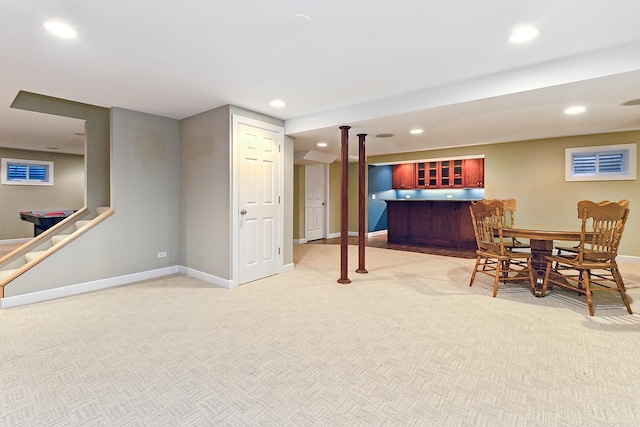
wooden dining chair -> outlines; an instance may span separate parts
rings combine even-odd
[[[556,246],[555,248],[557,251],[558,255],[562,255],[562,252],[569,253],[574,253],[574,254],[579,252],[579,245],[575,245],[577,246]],[[629,200],[623,199],[617,202],[617,203],[626,208],[628,208],[629,204]],[[604,204],[611,203],[610,201],[602,201],[598,203],[600,204]]]
[[[493,278],[493,297],[497,296],[499,282],[507,282],[528,281],[532,292],[534,288],[534,282],[531,263],[531,253],[515,252],[506,247],[502,232],[503,228],[502,223],[503,206],[501,201],[479,201],[471,204],[470,211],[477,244],[477,257],[469,286],[473,285],[477,273],[487,274]]]
[[[502,228],[515,228],[516,198],[509,198],[507,199],[482,199],[482,203],[501,202],[500,215],[502,222]],[[527,249],[531,247],[527,243],[520,242],[516,237],[505,237],[505,247],[511,250],[516,249]]]
[[[623,230],[629,214],[628,201],[612,202],[607,201],[598,203],[591,201],[583,200],[578,203],[578,216],[581,221],[581,233],[580,242],[575,253],[553,255],[545,257],[548,262],[543,284],[543,295],[550,283],[585,295],[590,315],[594,316],[593,291],[614,291],[619,293],[629,314],[633,314],[626,293],[625,286],[616,261],[617,252]]]
[[[503,227],[508,228],[516,228],[515,223],[516,202],[516,198],[510,198],[502,200],[503,206],[503,211],[502,215],[503,221]],[[530,248],[530,245],[519,241],[516,237],[511,237],[509,242],[507,243],[507,247],[512,250],[515,249],[526,249]]]

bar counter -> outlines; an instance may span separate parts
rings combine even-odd
[[[477,248],[469,208],[472,200],[451,199],[435,200],[413,199],[384,199],[387,204],[388,224],[388,242],[442,248],[473,249]]]

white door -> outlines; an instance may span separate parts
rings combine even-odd
[[[238,165],[238,285],[278,273],[280,266],[280,183],[279,150],[282,133],[256,122],[246,120],[237,124]]]
[[[317,165],[309,165],[305,166],[305,240],[310,241],[325,238],[324,228],[325,220],[325,164],[319,164]]]

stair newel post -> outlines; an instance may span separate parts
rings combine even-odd
[[[356,272],[361,274],[368,273],[365,267],[365,217],[366,213],[365,208],[365,200],[366,196],[365,191],[365,139],[368,134],[358,134],[359,140],[358,189],[359,193],[358,202],[358,245],[359,263]]]
[[[341,284],[347,284],[352,281],[348,278],[348,159],[348,131],[351,126],[340,126],[341,134],[341,226],[340,230],[341,240],[341,265],[340,278],[336,281]]]

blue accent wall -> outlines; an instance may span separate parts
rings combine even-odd
[[[407,199],[405,198],[424,200],[479,200],[484,198],[485,192],[484,188],[476,189],[458,189],[400,190],[396,190],[392,189],[392,165],[376,166],[369,165],[368,170],[368,232],[387,230],[387,205],[384,199]]]
[[[368,168],[368,232],[378,231],[387,229],[387,204],[382,199],[396,198],[396,191],[391,189],[392,183],[392,166],[369,166]]]

